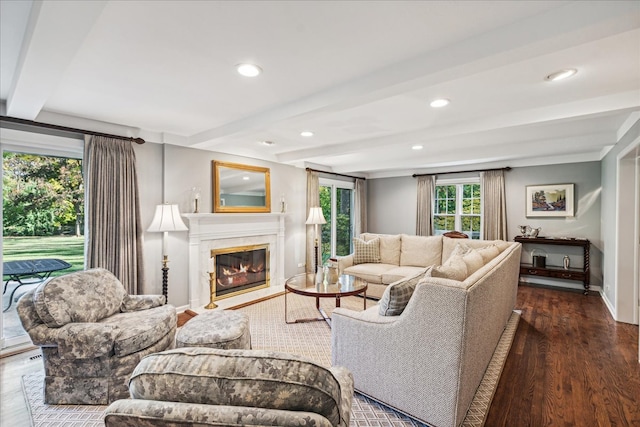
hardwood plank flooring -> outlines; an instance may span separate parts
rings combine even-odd
[[[522,310],[522,316],[484,427],[529,427],[556,426],[589,427],[593,426],[640,427],[640,365],[638,361],[638,326],[614,322],[600,296],[585,296],[580,293],[521,285],[518,292],[517,308]],[[0,426],[28,426],[28,413],[21,389],[21,376],[42,369],[42,359],[30,360],[39,350],[0,359]]]
[[[522,310],[521,319],[486,421],[485,427],[600,426],[640,426],[640,364],[638,360],[638,326],[614,322],[601,297],[562,290],[520,285],[516,308]]]

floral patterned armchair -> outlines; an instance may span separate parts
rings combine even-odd
[[[133,370],[143,356],[173,347],[177,323],[175,307],[165,304],[165,297],[161,295],[128,295],[121,282],[109,271],[98,268],[57,277],[28,292],[19,300],[17,311],[24,328],[34,344],[40,346],[43,354],[45,372],[44,397],[46,404],[81,404],[104,405],[129,396],[127,383]]]

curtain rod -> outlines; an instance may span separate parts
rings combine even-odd
[[[6,116],[0,116],[0,122],[4,122],[28,126],[32,126],[64,132],[78,134],[78,133],[105,137],[131,141],[140,144],[144,144],[145,140],[141,138],[127,137],[111,134],[98,132],[75,128],[44,123],[29,120]]]
[[[366,178],[337,173],[320,170],[310,168],[306,168],[307,171],[309,171],[327,174],[345,177],[353,179],[361,179],[366,180]]]
[[[459,173],[472,173],[477,172],[498,171],[500,170],[505,171],[510,171],[512,167],[505,167],[503,168],[482,169],[470,170],[458,171],[444,172],[428,174],[414,174],[411,176],[415,178],[421,176],[437,175],[441,175]]]

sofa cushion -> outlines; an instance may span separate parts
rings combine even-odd
[[[380,255],[381,259],[380,262],[385,264],[400,265],[401,241],[401,236],[399,235],[376,234],[368,233],[364,233],[360,236],[363,240],[368,241],[378,238],[380,239]]]
[[[400,266],[407,266],[427,267],[433,265],[441,264],[442,256],[442,236],[413,236],[401,234],[401,245]]]
[[[122,284],[112,273],[105,269],[97,268],[58,276],[38,286],[34,293],[33,301],[39,317],[47,326],[55,328],[63,326],[69,323],[79,323],[84,322],[93,323],[119,312],[124,298],[127,294]]]
[[[397,268],[397,265],[393,265],[378,263],[367,263],[365,264],[359,264],[348,267],[343,270],[343,274],[350,274],[361,278],[371,283],[381,284],[383,275],[386,272]]]
[[[396,316],[402,313],[410,299],[418,282],[423,278],[425,274],[424,268],[422,271],[409,277],[397,281],[388,286],[379,302],[379,314],[382,316]]]
[[[439,266],[435,266],[429,270],[426,274],[433,277],[437,277],[460,281],[464,281],[468,277],[466,264],[461,256],[456,256],[448,260],[446,264]]]
[[[165,305],[155,308],[136,312],[122,313],[111,316],[101,322],[103,323],[117,326],[119,331],[115,339],[114,346],[114,352],[117,357],[122,357],[140,351],[149,347],[158,341],[170,332],[177,324],[175,309],[172,305]]]
[[[373,263],[380,263],[380,239],[378,238],[373,239],[367,242],[359,238],[353,238],[354,250],[354,255],[353,260],[354,264]]]
[[[191,347],[171,350],[150,355],[142,359],[133,372],[129,384],[130,395],[134,399],[186,402],[215,405],[243,406],[273,409],[314,412],[322,415],[334,425],[340,424],[341,387],[332,370],[341,368],[326,368],[308,359],[290,354],[258,350],[227,350]]]
[[[389,285],[397,281],[414,275],[420,273],[424,273],[425,269],[424,267],[404,266],[398,266],[398,267],[388,270],[382,273],[381,279],[383,284]]]

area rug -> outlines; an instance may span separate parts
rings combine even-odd
[[[329,325],[323,321],[288,324],[284,323],[284,295],[237,309],[249,315],[253,348],[280,351],[306,356],[321,364],[329,366],[331,354],[330,348],[331,332]],[[23,388],[32,418],[32,427],[104,427],[102,419],[105,406],[65,405],[46,405],[43,401],[43,372],[23,376]],[[516,331],[520,315],[515,311],[510,319],[464,421],[462,427],[482,427]],[[353,401],[350,427],[398,427],[423,425],[410,418],[360,394],[356,394]],[[287,296],[288,319],[316,317],[315,301],[311,298],[291,294]],[[357,310],[363,310],[363,299],[358,297],[342,298],[342,306]],[[335,302],[331,299],[321,300],[321,306],[329,313],[333,310]]]

